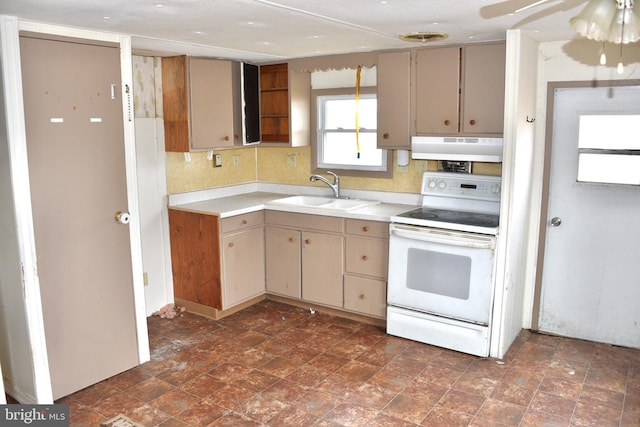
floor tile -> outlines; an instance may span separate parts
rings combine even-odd
[[[640,350],[630,349],[541,334],[523,330],[502,360],[477,357],[385,334],[382,328],[326,314],[318,310],[313,314],[306,310],[271,301],[263,301],[218,321],[187,313],[175,319],[148,318],[148,325],[151,347],[151,361],[59,400],[70,406],[71,426],[97,426],[120,413],[149,427],[221,426],[276,427],[298,426],[321,427],[366,426],[371,427],[464,426],[572,427],[591,426],[636,427],[640,425]]]

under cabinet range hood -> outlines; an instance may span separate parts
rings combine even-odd
[[[468,137],[446,136],[442,137],[420,136],[411,137],[412,159],[441,160],[449,160],[487,162],[502,162],[503,142],[503,138],[477,137]]]

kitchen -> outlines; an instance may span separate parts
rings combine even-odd
[[[295,156],[297,165],[307,164],[310,154],[308,148],[249,148],[237,150],[221,151],[223,167],[211,170],[211,163],[206,159],[207,153],[191,153],[191,163],[185,162],[184,155],[175,153],[167,155],[167,175],[170,194],[250,182],[275,182],[296,185],[307,185],[311,171],[297,166],[291,174],[291,168],[286,166],[291,154]],[[419,190],[421,173],[426,162],[412,161],[406,171],[392,180],[371,180],[343,177],[343,188],[374,190],[398,190],[417,194]],[[556,80],[564,76],[573,78],[575,69],[582,69],[574,65],[571,72],[567,72],[563,62],[562,43],[543,44],[546,54],[560,62],[555,69],[552,61],[548,62],[550,70],[545,73],[546,78],[539,85],[544,87],[546,80]],[[545,111],[537,113],[535,110],[526,112],[530,117],[537,116],[535,126],[542,126],[545,121],[541,118]],[[582,67],[586,79],[591,78],[593,71],[591,67]],[[250,164],[250,168],[232,167],[236,162],[241,165]],[[512,271],[506,278],[516,281]],[[600,70],[607,78],[616,76],[610,76],[607,71]],[[511,252],[509,256],[524,256],[521,254]],[[510,170],[503,170],[503,177],[508,174]],[[521,193],[515,192],[514,197],[520,197]],[[514,269],[515,274],[525,274]],[[536,149],[540,150],[541,145],[537,144]],[[273,163],[277,167],[268,167]],[[514,227],[514,234],[519,231]],[[505,165],[505,169],[513,167]],[[508,147],[505,156],[509,154]],[[518,329],[524,325],[517,325]],[[283,170],[288,172],[282,174]]]

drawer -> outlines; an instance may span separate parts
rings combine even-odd
[[[384,281],[348,275],[344,275],[344,307],[345,309],[381,318],[385,318],[386,312],[386,282]]]
[[[274,225],[279,225],[292,228],[301,229],[305,229],[323,231],[339,233],[343,233],[344,225],[344,218],[319,215],[292,213],[280,211],[272,211],[266,210],[266,223]]]
[[[264,223],[264,215],[263,211],[254,212],[230,217],[221,219],[221,226],[222,234],[250,228],[263,225]]]
[[[356,235],[371,237],[388,238],[389,234],[389,223],[378,221],[347,219],[346,222],[346,233]]]
[[[345,253],[346,263],[346,271],[350,273],[362,274],[382,278],[387,278],[388,260],[388,240],[384,239],[375,239],[347,236]]]

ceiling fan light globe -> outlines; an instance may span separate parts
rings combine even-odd
[[[622,43],[623,44],[634,43],[640,39],[640,19],[636,11],[633,7],[632,9],[618,9],[615,14],[608,31],[609,35],[608,41],[618,44]]]
[[[611,23],[617,10],[617,2],[614,0],[591,0],[580,14],[570,19],[570,24],[572,29],[581,35],[588,38],[599,41],[603,41],[607,39]]]

